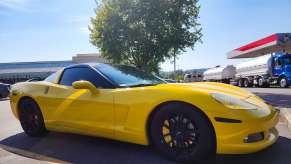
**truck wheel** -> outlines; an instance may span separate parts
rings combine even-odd
[[[284,78],[281,78],[279,82],[281,84],[279,84],[281,88],[287,88],[288,87],[288,83],[287,78],[283,77]]]
[[[244,87],[249,87],[250,85],[250,84],[248,79],[245,79],[243,85],[244,83]]]
[[[244,85],[244,80],[243,79],[239,79],[238,84],[239,87],[243,87]]]
[[[259,78],[257,81],[258,87],[263,88],[264,87],[264,83],[263,78]]]

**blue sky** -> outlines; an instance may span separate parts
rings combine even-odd
[[[95,4],[94,0],[51,0],[47,1],[39,0],[0,0],[0,63],[7,62],[30,61],[61,60],[69,60],[74,55],[78,53],[86,53],[97,52],[97,49],[89,43],[89,33],[87,27],[91,16],[94,16],[94,12]],[[193,51],[189,49],[179,57],[177,64],[179,69],[187,69],[207,67],[211,67],[218,65],[237,64],[242,60],[230,60],[226,59],[226,53],[231,50],[245,44],[260,38],[279,32],[291,32],[291,21],[290,16],[291,0],[243,0],[239,1],[229,0],[200,0],[201,7],[200,18],[200,22],[203,28],[203,44],[198,43]],[[169,61],[161,65],[164,70],[172,70],[173,66]]]

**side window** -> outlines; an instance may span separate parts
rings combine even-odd
[[[280,67],[282,64],[281,60],[279,59],[275,59],[275,65],[276,67]]]
[[[60,81],[59,84],[68,86],[72,86],[72,83],[76,81],[83,80],[89,81],[90,82],[96,86],[98,88],[112,88],[111,84],[110,84],[101,76],[98,73],[91,69],[86,67],[75,67],[73,68],[69,68],[64,71]]]
[[[47,77],[44,81],[51,82],[51,83],[55,83],[57,75],[56,73],[52,73],[51,75]]]
[[[58,82],[59,77],[63,70],[64,69],[62,69],[58,71],[54,73],[53,73],[44,80],[45,81],[57,84]]]

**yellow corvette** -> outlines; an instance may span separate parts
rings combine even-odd
[[[224,154],[242,154],[255,152],[263,149],[275,143],[278,137],[278,133],[275,127],[278,121],[278,112],[255,95],[245,90],[229,85],[217,83],[190,83],[170,84],[153,75],[144,73],[133,67],[120,65],[112,65],[96,63],[80,64],[67,67],[53,74],[43,81],[18,83],[12,86],[10,96],[12,111],[19,120],[25,133],[29,136],[34,137],[44,136],[49,131],[67,132],[102,137],[144,145],[152,145],[164,155],[176,161],[185,162],[199,160],[215,153]]]

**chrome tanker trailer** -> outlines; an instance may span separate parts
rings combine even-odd
[[[229,84],[231,80],[235,78],[236,70],[236,69],[233,65],[229,65],[224,67],[218,66],[217,67],[206,70],[203,74],[203,81],[209,81],[216,82],[220,82]]]

